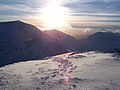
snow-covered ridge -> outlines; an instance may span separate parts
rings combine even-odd
[[[115,59],[117,58],[112,56],[114,55],[113,54],[105,53],[97,53],[93,51],[92,52],[80,53],[68,53],[51,57],[49,59],[45,60],[41,60],[22,62],[13,64],[0,68],[0,90],[120,90],[120,61]]]

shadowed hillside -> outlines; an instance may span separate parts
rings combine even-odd
[[[0,66],[21,61],[37,59],[39,59],[43,58],[47,56],[50,56],[58,54],[65,53],[66,51],[67,50],[63,47],[54,42],[54,39],[37,28],[29,24],[24,23],[20,21],[14,21],[12,22],[1,22],[0,25]]]
[[[76,50],[77,49],[77,40],[71,36],[62,32],[54,29],[54,30],[48,30],[43,32],[44,32],[55,39],[57,40],[55,42],[58,42],[58,44],[60,44],[65,47],[66,49],[69,49],[69,50]],[[59,41],[59,42],[58,41]]]
[[[65,53],[69,51],[78,51],[82,52],[94,50],[93,51],[109,52],[113,52],[120,49],[120,35],[119,33],[105,32],[98,32],[89,36],[89,37],[85,39],[81,39],[77,40],[71,36],[64,33],[60,31],[56,30],[42,31],[35,27],[35,26],[19,21],[14,21],[10,22],[0,22],[0,66],[6,65],[11,63],[15,63],[21,61],[33,60],[42,59],[46,57],[47,57],[59,54]]]
[[[119,33],[105,32],[98,32],[94,34],[89,36],[89,37],[85,39],[79,40],[79,46],[78,47],[80,51],[86,51],[95,50],[103,52],[115,52],[113,51],[117,48],[120,48],[120,34]]]

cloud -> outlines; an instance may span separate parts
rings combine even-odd
[[[113,0],[115,1],[111,0],[110,1],[108,0],[99,0],[101,1],[95,0],[83,0],[81,1],[82,0],[72,3],[66,3],[65,6],[69,8],[75,13],[112,13],[110,12],[115,13],[120,13],[120,1],[119,1],[115,0],[117,1]]]
[[[41,15],[41,9],[45,7],[49,2],[56,3],[61,6],[67,8],[70,12],[69,11],[70,18],[68,18],[68,22],[71,23],[73,28],[79,28],[83,27],[88,28],[98,28],[102,27],[103,29],[106,28],[115,29],[113,28],[120,29],[120,27],[118,25],[114,25],[114,23],[120,23],[120,0],[86,0],[0,0],[0,20],[9,20],[24,19],[24,20],[28,19],[32,20],[36,20],[40,21]],[[80,26],[82,25],[78,24],[82,22],[86,22],[103,23],[112,23],[111,26],[100,26],[94,25],[94,27],[92,26]]]
[[[106,23],[108,24],[101,22],[103,23],[96,23],[98,24],[94,23],[85,23],[87,24],[83,23],[71,23],[72,28],[80,29],[81,28],[89,28],[103,30],[109,30],[107,29],[112,30],[114,29],[115,30],[119,30],[120,28],[119,23],[113,23],[115,24],[110,23]]]
[[[77,16],[78,15],[83,15],[83,13],[87,13],[88,16],[88,14],[90,15],[92,13],[120,13],[120,1],[118,0],[99,0],[101,1],[95,0],[32,0],[34,1],[26,0],[2,0],[4,1],[0,1],[0,11],[4,12],[2,11],[5,10],[13,10],[17,12],[23,12],[24,15],[26,11],[26,14],[30,14],[30,12],[33,13],[40,13],[41,8],[45,6],[48,2],[52,2],[59,3],[59,4],[64,6],[65,7],[70,9],[71,11],[71,15]]]

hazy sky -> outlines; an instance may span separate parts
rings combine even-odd
[[[60,27],[69,28],[77,28],[75,29],[82,28],[98,28],[98,27],[114,29],[114,28],[119,29],[120,29],[120,0],[0,0],[0,21],[19,20],[23,20],[29,23],[31,23],[42,28],[42,27],[47,28],[48,27],[54,28],[53,26],[55,26],[55,28]]]

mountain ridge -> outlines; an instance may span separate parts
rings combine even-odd
[[[16,62],[30,60],[41,59],[45,57],[54,55],[61,54],[67,52],[67,50],[65,48],[54,42],[54,39],[48,35],[44,33],[40,30],[34,26],[20,21],[11,21],[13,22],[9,22],[0,23],[0,55],[0,66],[5,65],[10,63],[14,63]],[[7,23],[7,25],[5,24]]]
[[[119,33],[105,32],[98,32],[91,35],[84,39],[80,39],[78,40],[71,36],[55,29],[47,31],[42,31],[34,26],[30,24],[25,23],[21,21],[12,21],[10,22],[0,22],[0,66],[21,61],[34,60],[41,59],[51,56],[64,53],[71,51],[76,51],[80,52],[91,51],[110,52],[115,52],[115,49],[119,49],[120,47],[120,35]]]
[[[83,47],[78,50],[82,50],[83,49],[88,51],[93,50],[104,52],[115,52],[113,51],[117,48],[120,48],[120,34],[119,33],[105,32],[98,32],[96,33],[91,35],[87,38],[85,39],[79,40],[79,46]]]
[[[46,34],[56,39],[56,41],[58,41],[67,49],[72,50],[76,50],[77,48],[76,49],[77,45],[77,40],[73,37],[58,30],[54,29],[52,30],[43,31],[46,33]]]

